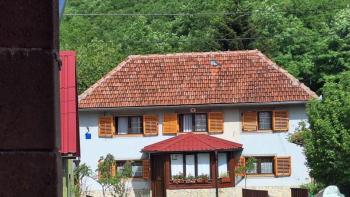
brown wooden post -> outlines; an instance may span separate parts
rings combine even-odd
[[[218,172],[218,151],[215,151],[215,181],[216,197],[220,196],[219,195],[218,186],[219,177]]]
[[[0,7],[0,120],[0,167],[1,171],[0,186],[1,196],[11,197],[34,196],[48,196],[57,197],[62,196],[61,177],[61,160],[59,151],[59,118],[58,71],[59,67],[58,42],[58,0],[49,1],[37,0],[24,1],[20,0],[0,0]]]

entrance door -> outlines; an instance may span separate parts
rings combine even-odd
[[[165,197],[166,195],[164,184],[164,157],[161,155],[152,155],[151,160],[152,160],[152,164],[151,168],[152,172],[152,197]]]

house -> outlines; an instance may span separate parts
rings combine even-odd
[[[217,196],[240,196],[244,182],[241,174],[235,173],[236,166],[245,164],[246,159],[252,157],[256,158],[255,168],[248,173],[247,186],[251,188],[267,189],[274,196],[290,196],[290,188],[310,181],[301,147],[288,142],[287,137],[297,129],[299,122],[306,121],[305,105],[310,99],[317,98],[316,94],[257,50],[241,51],[185,53],[158,55],[134,55],[129,57],[79,96],[79,110],[81,153],[81,161],[96,170],[100,156],[110,153],[116,157],[116,171],[121,170],[125,161],[132,161],[133,177],[129,183],[130,191],[129,196],[140,196],[140,194],[150,194],[154,197],[165,196]],[[100,190],[98,184],[92,180],[87,180],[91,190]]]
[[[77,109],[78,105],[77,93],[76,84],[76,55],[75,51],[60,51],[60,58],[62,63],[59,74],[60,80],[60,102],[61,124],[61,141],[60,152],[62,157],[63,181],[62,179],[63,187],[63,197],[73,196],[74,177],[73,170],[74,165],[73,162],[78,160],[80,153],[79,140],[78,117]]]

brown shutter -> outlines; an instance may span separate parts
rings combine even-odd
[[[208,131],[211,133],[223,133],[224,129],[224,116],[223,112],[209,112],[208,115]]]
[[[243,112],[242,125],[242,130],[245,131],[257,131],[257,112],[253,111],[246,111],[248,112]]]
[[[178,118],[177,113],[164,113],[163,124],[163,134],[175,134],[179,131]]]
[[[114,162],[111,167],[111,176],[114,177],[116,176],[116,162]]]
[[[101,160],[99,160],[98,163],[98,171],[97,169],[98,173],[98,180],[102,179],[101,178],[101,171],[99,169],[101,164]]]
[[[150,160],[142,160],[143,170],[143,178],[148,180],[150,176]]]
[[[240,166],[245,166],[245,156],[244,158],[243,156],[239,158],[239,163],[237,164],[237,168],[242,167]],[[237,176],[245,176],[245,175],[244,171],[243,173],[237,173]]]
[[[144,115],[143,118],[143,125],[144,135],[147,136],[151,136],[158,135],[158,116],[156,115]]]
[[[289,129],[288,111],[273,111],[273,130],[276,131],[288,131]]]
[[[291,174],[291,157],[275,157],[274,160],[274,170],[275,176],[290,176]]]
[[[99,137],[112,137],[115,131],[115,124],[114,117],[112,116],[104,116],[99,118]]]

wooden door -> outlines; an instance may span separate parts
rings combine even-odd
[[[160,155],[152,155],[152,159],[151,157],[152,163],[151,169],[152,171],[152,197],[166,197],[166,193],[164,183],[165,179],[164,178],[164,169],[165,171],[164,164],[164,156]]]

